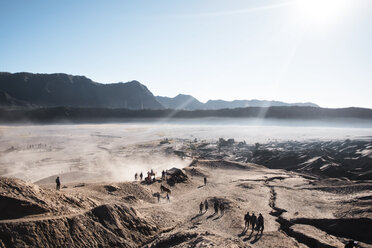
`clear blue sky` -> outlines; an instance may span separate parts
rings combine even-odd
[[[84,75],[99,83],[125,82],[135,79],[146,85],[155,95],[174,96],[179,93],[190,94],[202,101],[210,99],[262,99],[295,102],[311,101],[325,107],[337,107],[356,106],[372,108],[372,0],[233,0],[143,1],[45,0],[0,0],[0,71],[47,73],[61,72],[77,75]]]

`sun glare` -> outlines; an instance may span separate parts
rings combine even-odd
[[[351,10],[353,8],[356,1],[348,0],[297,0],[296,3],[296,9],[295,7],[296,14],[301,20],[302,24],[308,27],[313,28],[323,28],[337,23],[341,21]]]

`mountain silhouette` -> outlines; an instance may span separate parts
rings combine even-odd
[[[60,107],[58,106],[81,108],[122,108],[135,110],[144,109],[158,109],[197,110],[208,110],[229,109],[251,107],[290,106],[301,106],[320,107],[313,103],[288,103],[277,101],[255,100],[236,100],[232,101],[216,100],[210,100],[204,104],[191,95],[180,94],[173,98],[161,96],[155,96],[142,84],[137,81],[133,81],[125,83],[102,84],[95,82],[84,76],[75,76],[62,73],[48,74],[36,74],[24,72],[16,73],[0,72],[0,107],[6,108],[23,107]]]
[[[74,76],[60,73],[54,74],[35,74],[21,72],[23,73],[0,73],[0,90],[4,92],[14,99],[41,107],[69,106],[70,107],[87,107],[141,109],[162,109],[163,107],[155,98],[151,92],[146,87],[137,81],[133,81],[125,83],[103,84],[97,83],[83,76]]]
[[[166,108],[172,109],[187,110],[208,110],[229,109],[251,107],[259,107],[282,106],[300,106],[319,107],[318,105],[309,102],[305,103],[287,103],[279,101],[255,100],[236,100],[232,101],[218,100],[210,100],[205,103],[201,102],[194,97],[190,95],[180,94],[173,98],[160,96],[156,96],[156,99]]]
[[[280,106],[302,106],[319,107],[319,106],[313,103],[308,102],[306,103],[287,103],[279,101],[275,101],[259,100],[253,99],[255,100],[236,100],[232,101],[216,100],[209,100],[209,101],[205,103],[205,109],[215,109],[234,108],[255,107],[261,107]]]
[[[173,98],[168,97],[156,96],[156,99],[166,108],[172,109],[191,110],[204,109],[204,104],[192,96],[190,95],[188,95],[180,94]]]

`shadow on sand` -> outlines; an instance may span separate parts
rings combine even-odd
[[[245,242],[251,239],[251,238],[253,234],[253,230],[252,230],[249,236],[243,239],[244,243]]]
[[[200,213],[191,218],[191,222],[192,221],[197,218],[205,214],[206,212],[207,211]]]
[[[222,214],[213,219],[213,221],[217,220],[223,217],[224,215],[224,211]]]
[[[257,242],[263,235],[263,233],[261,232],[257,232],[255,236],[254,240],[253,240],[249,243],[253,244]],[[252,238],[254,230],[251,231],[249,236],[243,239],[244,242],[246,242],[250,240]],[[244,228],[242,232],[242,233],[239,234],[238,237],[242,237],[242,236],[246,235],[246,234],[248,230],[248,228]]]
[[[207,219],[209,219],[217,215],[217,213],[216,212],[212,214],[207,217]]]
[[[246,235],[246,234],[248,230],[247,226],[246,228],[245,226],[243,230],[239,235],[238,233],[238,237],[242,237],[242,236]]]
[[[255,235],[255,239],[250,242],[252,244],[256,243],[263,235],[263,233],[262,232],[259,232]]]

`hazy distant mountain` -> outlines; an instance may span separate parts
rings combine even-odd
[[[313,103],[287,103],[278,101],[256,100],[236,100],[232,101],[216,100],[210,100],[205,103],[199,101],[191,95],[186,95],[180,94],[173,98],[158,96],[155,98],[166,108],[172,109],[191,110],[207,110],[230,109],[236,108],[255,107],[259,107],[282,106],[301,106],[320,107]]]
[[[288,103],[277,101],[257,100],[253,99],[255,100],[236,100],[232,101],[216,100],[210,100],[206,103],[205,104],[205,109],[213,109],[234,108],[255,107],[260,107],[281,106],[302,106],[319,107],[319,106],[313,103],[308,102],[306,103]]]
[[[151,92],[143,85],[136,81],[125,83],[103,84],[97,83],[83,76],[74,76],[60,73],[56,74],[8,73],[0,73],[0,90],[6,92],[12,99],[43,107],[63,106],[80,107],[118,108],[139,109],[162,109],[163,107],[155,98]]]
[[[195,98],[189,95],[186,95],[180,94],[173,98],[168,97],[156,96],[156,99],[166,108],[172,109],[193,110],[200,109],[204,109],[204,104],[199,101]]]

